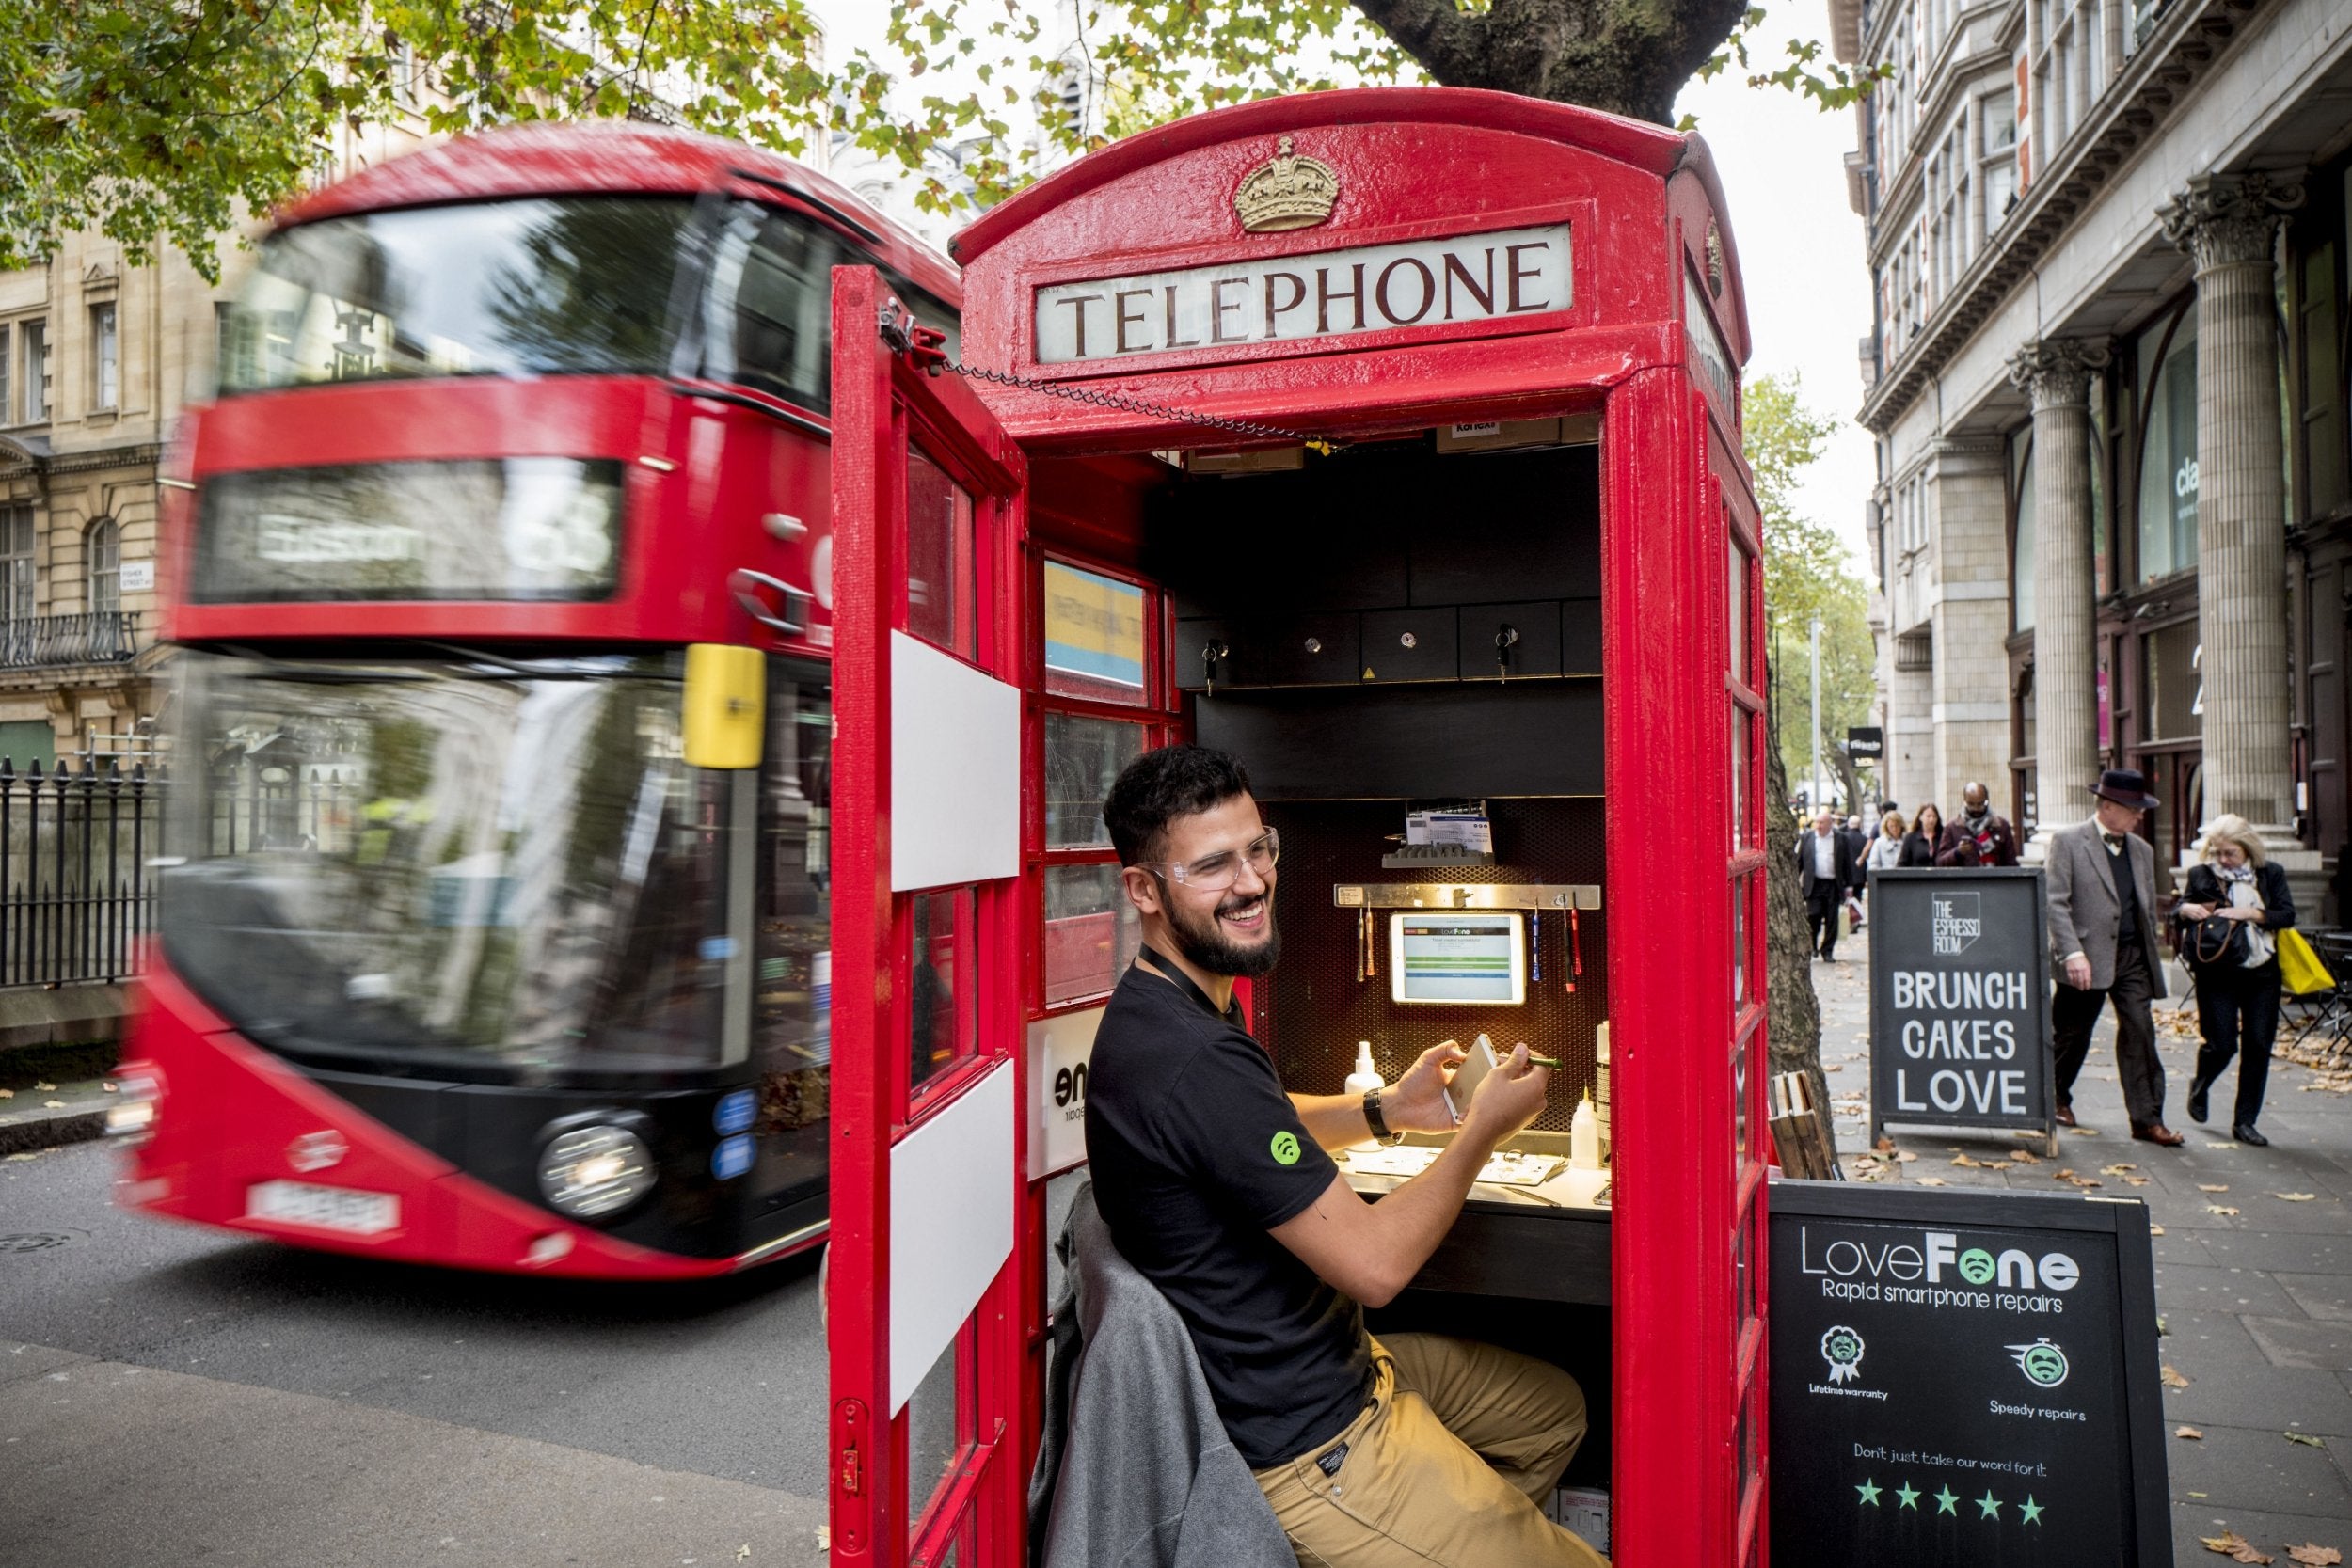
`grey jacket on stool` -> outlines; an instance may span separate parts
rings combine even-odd
[[[2084,955],[2091,969],[2090,990],[2106,990],[2114,985],[2122,905],[2115,878],[2116,862],[2104,846],[2096,817],[2052,833],[2046,862],[2046,891],[2053,977],[2064,985],[2063,959],[2076,951]],[[2137,884],[2139,937],[2152,977],[2153,997],[2167,995],[2159,923],[2154,905],[2156,890],[2153,848],[2137,832],[2125,835],[2125,852]]]
[[[1031,1560],[1041,1568],[1296,1568],[1297,1559],[1261,1488],[1224,1428],[1200,1367],[1189,1331],[1172,1304],[1120,1254],[1094,1203],[1089,1183],[1080,1185],[1057,1249],[1067,1271],[1064,1295],[1056,1305],[1043,1437],[1029,1490]]]

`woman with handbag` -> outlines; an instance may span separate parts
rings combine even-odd
[[[2201,847],[2202,862],[2189,872],[2185,895],[2175,913],[2185,925],[2184,954],[2194,969],[2202,1040],[2187,1099],[2188,1115],[2199,1123],[2206,1121],[2209,1090],[2234,1055],[2238,1063],[2233,1133],[2238,1142],[2262,1148],[2269,1142],[2257,1129],[2280,1007],[2281,977],[2275,933],[2295,926],[2296,915],[2284,871],[2267,860],[2258,836],[2242,816],[2225,813],[2207,825]]]

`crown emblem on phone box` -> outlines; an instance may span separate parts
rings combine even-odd
[[[1339,191],[1339,179],[1333,169],[1318,160],[1294,151],[1293,137],[1281,136],[1277,155],[1247,175],[1237,188],[1233,201],[1245,231],[1272,232],[1315,226],[1328,219]]]

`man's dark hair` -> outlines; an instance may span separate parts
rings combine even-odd
[[[1163,853],[1167,828],[1173,819],[1206,813],[1226,800],[1249,792],[1248,774],[1237,758],[1217,750],[1181,744],[1157,749],[1139,755],[1123,769],[1107,796],[1103,815],[1122,866],[1156,859]]]

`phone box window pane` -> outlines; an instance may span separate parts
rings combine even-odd
[[[977,985],[961,961],[974,935],[974,895],[967,888],[918,895],[911,900],[909,917],[913,926],[913,957],[910,993],[911,1042],[911,1085],[918,1086],[962,1055],[972,1054],[977,1039]]]
[[[1046,689],[1052,694],[1109,702],[1140,703],[1145,699],[1146,599],[1141,587],[1049,560],[1044,566],[1043,584]]]
[[[967,657],[977,657],[974,567],[974,505],[972,497],[918,450],[909,449],[907,472],[909,631],[934,645]]]
[[[1124,893],[1119,868],[1106,864],[1052,867],[1045,874],[1044,962],[1046,1005],[1057,1006],[1110,991],[1140,946],[1139,917]]]
[[[1732,676],[1743,684],[1749,684],[1748,657],[1749,650],[1749,565],[1747,558],[1735,535],[1728,544],[1728,670]]]
[[[1144,729],[1136,724],[1049,712],[1045,719],[1046,845],[1051,849],[1110,847],[1111,840],[1103,817],[1103,804],[1120,771],[1143,751]]]

